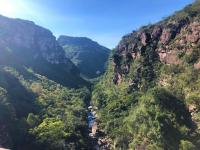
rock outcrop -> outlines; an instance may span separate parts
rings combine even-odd
[[[4,17],[5,16],[0,16],[0,57],[0,61],[1,65],[11,65],[20,64],[25,67],[32,68],[35,72],[45,76],[61,84],[69,86],[78,86],[87,83],[80,77],[80,73],[77,67],[65,56],[65,52],[61,46],[57,43],[55,36],[48,30],[33,23],[34,22],[19,19],[15,19]],[[77,83],[78,80],[78,85]]]
[[[133,31],[133,32],[123,37],[121,41],[115,50],[115,53],[113,57],[114,67],[114,76],[113,80],[115,84],[121,83],[123,79],[123,75],[125,75],[129,73],[130,64],[138,59],[141,63],[140,68],[144,68],[148,63],[151,64],[158,61],[165,64],[169,65],[174,64],[176,65],[185,63],[193,63],[194,67],[200,69],[199,60],[192,61],[186,60],[186,57],[190,57],[195,49],[199,49],[200,45],[200,23],[198,15],[197,17],[198,11],[196,14],[191,17],[179,17],[175,18],[176,15],[168,18],[165,20],[153,25],[145,26],[141,28],[137,31]]]
[[[6,47],[12,47],[20,49],[27,49],[27,51],[31,49],[34,53],[35,54],[31,56],[36,60],[41,55],[45,60],[52,64],[57,64],[62,63],[66,64],[71,62],[65,57],[65,54],[63,50],[59,45],[56,40],[56,39],[50,31],[46,29],[36,25],[33,22],[19,19],[12,19],[1,16],[0,17],[0,43]]]

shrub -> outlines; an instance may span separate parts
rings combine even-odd
[[[189,141],[185,140],[181,140],[179,147],[179,150],[196,150],[195,146]]]

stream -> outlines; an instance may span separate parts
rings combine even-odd
[[[98,117],[96,113],[97,108],[93,106],[89,106],[88,108],[87,119],[89,134],[90,135],[88,135],[92,146],[92,150],[108,150],[110,149],[110,145],[109,144],[105,138],[105,134],[101,131],[98,128],[98,124],[97,119]]]

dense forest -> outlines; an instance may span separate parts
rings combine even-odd
[[[75,89],[70,89],[63,86],[40,75],[35,73],[31,70],[27,70],[24,72],[19,72],[10,67],[0,67],[0,86],[1,84],[0,95],[1,100],[0,104],[0,108],[1,137],[0,135],[1,142],[0,144],[8,148],[21,150],[24,149],[53,149],[51,150],[67,148],[77,149],[86,147],[87,139],[85,135],[87,130],[87,125],[85,120],[86,114],[86,101],[89,97],[89,91],[87,88]]]

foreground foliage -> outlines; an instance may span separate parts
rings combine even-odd
[[[85,120],[86,110],[85,102],[88,100],[89,92],[87,88],[77,89],[68,89],[44,77],[34,73],[32,70],[23,68],[23,71],[18,71],[11,67],[2,66],[0,69],[0,106],[0,123],[4,125],[0,130],[8,133],[6,138],[0,137],[1,145],[10,145],[10,148],[19,149],[53,149],[51,150],[67,148],[81,148],[86,147],[85,131],[87,128]]]

